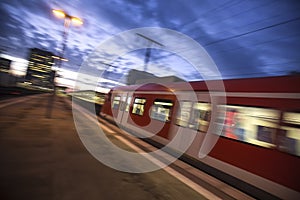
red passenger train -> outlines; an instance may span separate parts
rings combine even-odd
[[[196,131],[196,137],[184,154],[193,161],[206,167],[211,174],[220,178],[217,174],[223,174],[226,182],[232,184],[258,198],[264,198],[269,197],[287,199],[300,199],[300,85],[300,76],[286,76],[242,79],[189,82],[190,90],[185,87],[185,83],[156,84],[150,83],[138,86],[122,86],[112,89],[108,94],[100,114],[103,117],[113,120],[127,129],[146,135],[155,134],[151,139],[163,145],[168,144],[175,136],[176,132],[179,128],[187,132]],[[206,156],[199,156],[199,152],[211,124],[220,127],[220,136]],[[223,82],[226,94],[213,87]],[[196,96],[196,100],[190,99],[189,93],[191,88]],[[220,115],[215,115],[216,119],[212,123],[214,111]],[[162,127],[155,131],[153,127]],[[224,102],[217,100],[224,98]],[[237,182],[234,180],[242,180]]]

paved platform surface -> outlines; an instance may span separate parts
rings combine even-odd
[[[64,200],[83,199],[91,200],[98,199],[147,200],[157,199],[162,200],[166,199],[181,200],[205,199],[204,197],[175,178],[162,170],[154,172],[142,174],[136,174],[120,172],[110,168],[102,164],[93,157],[89,153],[82,144],[76,131],[74,124],[70,106],[63,97],[55,97],[52,104],[51,95],[38,95],[31,97],[26,97],[16,100],[0,101],[0,199],[6,200],[11,199],[28,199],[32,200],[37,199],[41,200],[54,199]],[[53,104],[52,108],[48,106]]]

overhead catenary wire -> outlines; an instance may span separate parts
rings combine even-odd
[[[231,18],[235,19],[239,16],[241,15],[245,15],[247,13],[252,13],[252,10],[256,10],[255,11],[259,10],[259,9],[270,5],[275,3],[277,1],[273,1],[273,0],[266,3],[261,4],[258,6],[248,8],[244,10],[239,11],[241,12],[234,13],[231,15],[230,15],[227,17],[226,18],[222,17],[222,19],[217,18],[214,22],[209,22],[210,26],[213,25],[220,23],[224,23],[223,22],[228,20],[229,19],[233,19]],[[248,26],[252,23],[244,25],[242,26]],[[202,19],[204,18],[200,17],[199,18],[197,21],[201,19]],[[259,24],[262,20],[260,18]]]
[[[282,25],[296,21],[300,20],[300,17],[298,17],[291,19],[287,20],[277,23],[267,26],[253,30],[239,34],[225,38],[217,40],[207,43],[202,46],[206,47],[217,43],[223,42],[229,40],[235,39],[247,35],[261,31],[272,28],[278,26]],[[170,56],[177,55],[174,53],[170,53],[172,54],[162,56],[155,59],[162,59]]]
[[[296,18],[284,21],[274,24],[257,29],[246,32],[228,37],[217,40],[207,43],[203,45],[205,47],[222,42],[233,39],[241,37],[264,30],[281,25],[294,21],[299,20],[300,16]],[[227,8],[239,4],[244,1],[235,1],[232,3],[228,1],[221,5],[221,8]],[[156,57],[156,60],[165,58],[171,56],[175,55],[175,53],[169,53],[171,54],[160,56],[161,57]],[[271,4],[276,1],[270,1],[270,2],[262,4],[259,5],[261,6],[257,6],[254,8],[264,7],[267,5]],[[184,23],[181,27],[191,24],[199,20],[199,16],[197,19],[192,22],[185,24]],[[213,9],[200,16],[204,16],[206,15],[210,12],[214,10],[219,10],[219,7]],[[253,7],[249,9],[248,8],[246,12],[249,12],[254,9]],[[247,26],[253,23],[259,23],[257,22],[253,22],[244,26]],[[245,14],[245,10],[241,11],[243,12],[238,12]],[[267,20],[271,18],[266,18],[263,20]],[[195,40],[199,39],[200,38],[195,38]],[[262,20],[258,21],[261,22],[261,21]]]
[[[236,1],[228,0],[230,1],[228,1],[224,3],[219,6],[209,10],[199,16],[193,20],[189,22],[187,22],[182,25],[181,24],[181,28],[184,28],[184,26],[188,26],[198,21],[200,17],[204,17],[211,14],[212,13],[216,12],[217,11],[221,11],[228,8],[232,7],[243,2],[243,1],[240,0]]]
[[[283,25],[289,23],[300,20],[300,17],[298,17],[291,19],[287,20],[277,23],[267,26],[250,31],[239,34],[225,38],[221,39],[208,43],[203,46],[207,47],[205,46],[210,46],[210,45],[222,42],[233,39],[245,36],[246,35],[254,33],[268,29],[273,28],[277,26]]]

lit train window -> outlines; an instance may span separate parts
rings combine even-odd
[[[128,97],[127,100],[125,111],[128,112],[130,107],[132,97]]]
[[[170,121],[171,107],[172,109],[173,104],[171,100],[157,100],[159,99],[155,100],[152,106],[150,116],[153,120],[154,119],[165,122]]]
[[[132,113],[135,114],[139,115],[143,115],[144,111],[144,107],[146,102],[146,99],[142,98],[135,98],[134,102],[133,107]]]
[[[191,111],[192,106],[192,102],[186,101],[181,101],[183,102],[179,102],[180,106],[177,113],[176,120],[176,124],[183,127],[187,127],[189,122]]]
[[[208,129],[211,116],[211,110],[210,105],[209,103],[197,102],[198,103],[194,103],[191,117],[189,125],[190,128],[196,129],[203,132],[207,132],[207,128]]]
[[[112,103],[112,108],[114,109],[118,109],[119,108],[120,100],[121,99],[120,96],[115,96]]]
[[[279,150],[287,152],[295,155],[300,156],[300,113],[286,112],[284,112],[282,120],[284,125],[280,127],[280,131],[278,135],[278,146]]]
[[[222,115],[226,118],[220,121],[224,121],[223,125],[222,136],[246,142],[261,146],[268,147],[274,147],[275,145],[276,129],[279,123],[280,112],[278,110],[262,108],[251,107],[233,106],[230,105],[224,106],[225,105],[217,107],[219,112],[226,112]]]
[[[283,115],[283,122],[286,123],[298,125],[300,125],[300,113],[286,112]]]

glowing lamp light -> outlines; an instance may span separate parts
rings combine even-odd
[[[80,18],[72,16],[69,15],[62,10],[58,10],[54,9],[52,11],[55,16],[59,18],[63,18],[71,20],[72,24],[75,25],[82,25],[83,23],[83,22]]]
[[[60,10],[52,10],[53,14],[59,18],[65,18],[66,17],[66,13],[64,11]]]
[[[83,22],[80,18],[74,17],[71,18],[72,24],[77,25],[82,25],[83,23]]]
[[[53,56],[53,58],[59,60],[58,67],[60,68],[62,64],[61,60],[62,61],[68,61],[68,59],[64,58],[63,57],[66,45],[68,34],[69,29],[71,25],[82,25],[83,23],[83,22],[80,18],[73,16],[70,15],[62,10],[52,9],[53,14],[57,17],[59,18],[63,18],[64,20],[64,24],[63,39],[61,52],[61,56],[60,57],[56,56]]]

